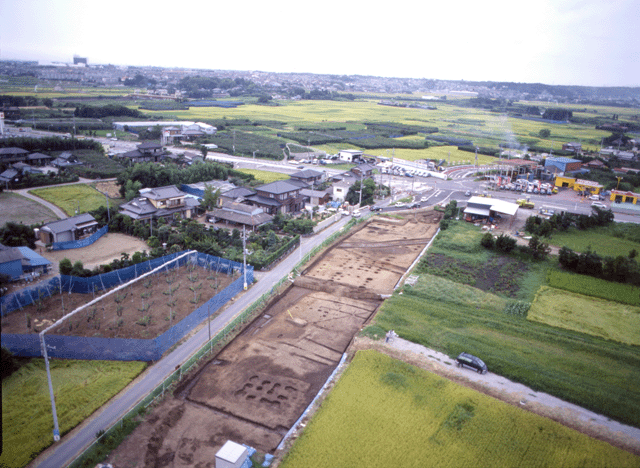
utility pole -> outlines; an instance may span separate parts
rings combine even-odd
[[[42,352],[43,357],[44,357],[47,376],[49,390],[52,409],[53,420],[54,424],[53,435],[54,441],[56,442],[60,440],[60,435],[57,414],[53,390],[48,357],[44,335],[44,332],[40,332],[40,337]]]
[[[243,263],[244,283],[244,289],[246,292],[247,288],[246,269],[246,232],[245,225],[243,225]]]

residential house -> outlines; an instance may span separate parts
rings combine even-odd
[[[267,184],[262,186],[256,187],[256,194],[245,197],[247,203],[263,208],[266,213],[274,215],[277,213],[293,213],[301,211],[304,206],[303,198],[300,194],[301,187],[294,183],[288,180],[282,180]]]
[[[118,155],[121,158],[128,161],[132,164],[146,162],[158,162],[164,159],[169,153],[164,150],[161,144],[153,142],[145,142],[140,144],[139,144],[135,150],[123,153]]]
[[[290,176],[292,180],[303,182],[308,186],[313,186],[324,182],[326,175],[324,172],[318,171],[311,169],[306,169],[299,171],[292,174]]]
[[[53,157],[45,154],[39,153],[32,153],[27,156],[27,160],[29,164],[41,166],[46,164],[55,158],[53,158]]]
[[[224,202],[220,207],[207,212],[206,217],[207,222],[213,223],[222,222],[237,226],[245,226],[253,230],[257,227],[272,221],[274,217],[264,212],[263,208],[256,206],[250,206],[242,203],[230,202]]]
[[[354,174],[359,178],[365,178],[373,176],[374,166],[364,163],[366,164],[360,164],[357,166],[352,168],[351,171]]]
[[[79,240],[89,236],[95,232],[98,228],[98,224],[94,217],[88,213],[84,213],[76,216],[48,223],[42,226],[39,231],[39,236],[41,241],[46,244],[50,244],[56,242],[63,242]]]
[[[161,218],[169,219],[190,218],[194,215],[199,205],[197,198],[179,190],[173,185],[163,187],[140,189],[140,196],[128,202],[121,205],[119,209],[121,213],[134,219],[143,221]]]
[[[54,167],[63,168],[81,165],[82,163],[77,156],[72,153],[68,152],[63,152],[55,159],[51,163]]]
[[[4,148],[0,148],[0,164],[12,164],[18,162],[25,162],[27,159],[28,151],[20,148],[14,147],[8,147]]]
[[[243,200],[247,197],[255,195],[256,193],[255,191],[245,187],[238,187],[224,191],[221,189],[221,194],[219,198],[218,204],[221,205],[226,202],[238,202]]]
[[[10,188],[12,184],[20,182],[27,174],[42,174],[42,171],[34,168],[27,164],[21,162],[15,163],[9,168],[1,173],[0,174],[0,184],[4,184],[5,188]]]
[[[325,191],[321,191],[309,189],[303,189],[299,192],[307,204],[307,202],[312,206],[322,206],[331,201],[331,193]]]
[[[352,184],[345,180],[340,181],[336,182],[332,185],[333,190],[332,195],[333,200],[341,203],[345,201],[347,195],[350,188]]]
[[[567,143],[563,144],[562,149],[566,151],[571,151],[577,154],[581,152],[582,151],[582,147],[581,143],[575,142],[569,142],[571,143]]]

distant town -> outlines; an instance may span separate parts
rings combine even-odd
[[[123,86],[138,86],[142,94],[180,98],[182,93],[176,94],[176,87],[181,80],[190,77],[205,77],[234,81],[234,86],[210,90],[199,94],[193,90],[191,97],[211,98],[239,95],[249,93],[267,95],[277,99],[301,97],[301,91],[309,90],[312,98],[314,90],[318,98],[326,98],[327,93],[363,93],[408,94],[425,93],[425,100],[447,96],[459,96],[514,100],[553,101],[559,103],[570,103],[640,106],[640,87],[597,87],[485,81],[448,80],[369,76],[301,73],[279,73],[250,70],[227,70],[124,66],[106,64],[92,64],[88,58],[75,56],[72,61],[44,64],[34,61],[0,60],[0,77],[24,77],[27,85],[29,77],[58,86],[60,91],[72,84],[87,88]],[[0,91],[7,84],[0,81]]]

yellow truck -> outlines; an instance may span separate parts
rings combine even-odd
[[[535,204],[529,200],[523,199],[520,199],[516,200],[516,202],[520,207],[528,209],[533,209],[535,208]]]

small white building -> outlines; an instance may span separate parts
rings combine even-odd
[[[340,160],[348,162],[353,162],[362,158],[363,154],[363,152],[359,150],[355,150],[351,149],[352,150],[340,150],[338,154]]]
[[[219,451],[215,454],[215,468],[239,468],[242,466],[248,455],[248,449],[242,445],[239,444],[232,441],[227,441]]]

